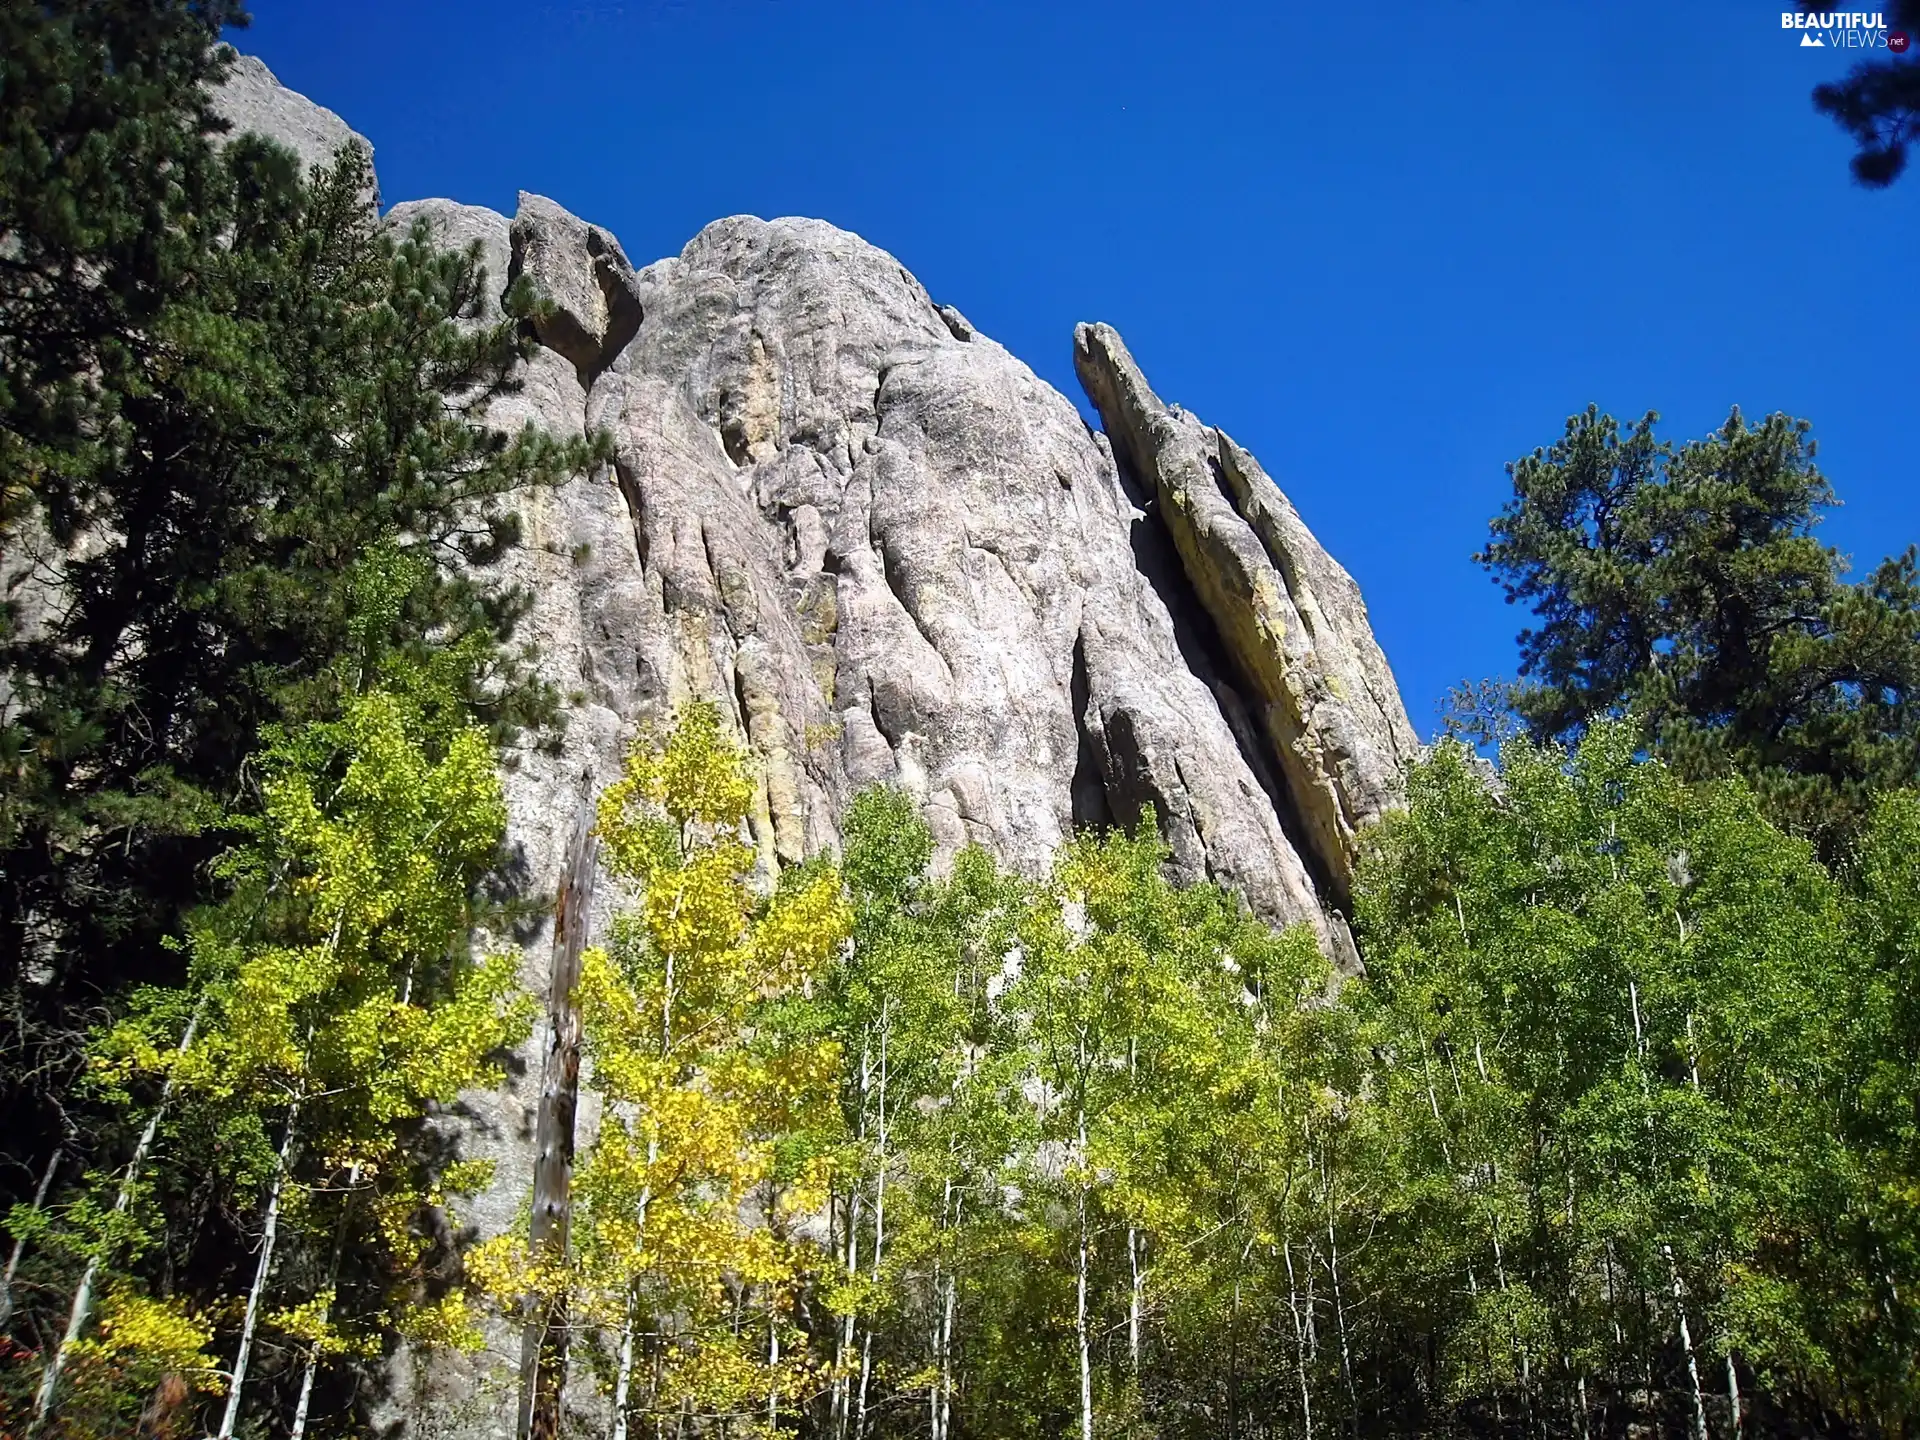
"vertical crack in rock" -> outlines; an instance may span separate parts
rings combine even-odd
[[[1106,829],[1116,824],[1116,813],[1109,796],[1117,791],[1116,776],[1109,774],[1111,763],[1103,763],[1104,746],[1094,735],[1090,722],[1091,689],[1088,672],[1084,634],[1077,634],[1074,642],[1069,698],[1078,740],[1075,767],[1071,782],[1070,800],[1072,821],[1076,829]]]
[[[1283,834],[1303,865],[1324,908],[1344,910],[1344,897],[1335,877],[1308,839],[1276,759],[1243,695],[1251,692],[1251,683],[1183,565],[1171,533],[1155,516],[1159,501],[1139,475],[1128,452],[1116,452],[1116,464],[1130,494],[1148,496],[1145,513],[1131,525],[1132,550],[1141,576],[1165,606],[1180,655],[1193,675],[1205,685],[1249,773],[1265,797]]]

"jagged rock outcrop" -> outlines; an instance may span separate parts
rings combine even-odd
[[[1398,801],[1404,768],[1418,744],[1354,580],[1325,551],[1257,461],[1227,436],[1157,399],[1117,333],[1110,326],[1082,324],[1075,333],[1075,371],[1101,415],[1123,477],[1156,511],[1199,601],[1224,640],[1249,702],[1282,778],[1280,806],[1295,819],[1293,832],[1336,904],[1348,903],[1358,831]]]
[[[754,838],[769,868],[837,843],[839,815],[853,791],[876,780],[900,784],[919,799],[945,856],[973,841],[1033,870],[1079,825],[1129,822],[1153,806],[1182,879],[1216,878],[1275,922],[1311,924],[1334,955],[1350,956],[1343,923],[1357,830],[1391,804],[1415,740],[1356,588],[1249,454],[1184,411],[1162,404],[1109,326],[1080,327],[1075,362],[1105,430],[1090,432],[1071,403],[925,289],[889,254],[818,220],[735,217],[710,224],[680,254],[636,271],[612,234],[526,192],[513,218],[443,200],[395,205],[389,224],[428,222],[447,245],[479,244],[497,291],[523,276],[547,305],[521,391],[494,407],[493,423],[610,432],[617,458],[609,471],[526,497],[527,545],[511,564],[536,601],[525,635],[573,706],[559,753],[520,756],[511,781],[528,884],[549,884],[559,829],[557,792],[605,782],[633,725],[698,695],[720,699],[766,770]],[[354,135],[338,117],[277,86],[259,61],[243,58],[220,101],[226,114],[294,144],[309,161]]]
[[[896,782],[919,797],[944,854],[976,841],[1033,870],[1079,825],[1133,821],[1147,804],[1160,816],[1182,877],[1220,879],[1274,921],[1310,923],[1334,955],[1351,958],[1342,920],[1355,828],[1390,801],[1393,773],[1413,741],[1351,582],[1322,552],[1251,460],[1235,450],[1247,521],[1212,486],[1189,486],[1169,456],[1160,479],[1114,408],[1128,474],[1144,478],[1130,494],[1108,442],[1023,364],[934,301],[890,255],[818,221],[733,218],[709,226],[679,255],[626,278],[611,238],[530,195],[510,227],[517,265],[570,320],[565,330],[584,402],[534,368],[557,412],[528,411],[548,424],[609,430],[617,448],[613,474],[578,483],[536,532],[557,529],[576,565],[544,580],[542,646],[560,681],[623,720],[696,694],[722,698],[767,770],[755,837],[769,866],[834,843],[841,807],[862,784]],[[598,337],[627,299],[639,314],[619,352]],[[1168,414],[1124,360],[1138,416]],[[1198,505],[1207,519],[1187,535],[1167,517]],[[618,498],[634,540],[609,549]],[[1240,564],[1224,583],[1209,545]]]
[[[550,305],[519,391],[494,406],[493,424],[610,432],[616,458],[608,470],[524,497],[525,544],[507,563],[533,602],[520,634],[569,703],[565,734],[513,756],[505,777],[519,880],[534,893],[553,888],[578,802],[614,776],[632,730],[696,696],[717,699],[761,762],[752,833],[765,870],[838,845],[840,817],[855,791],[876,781],[901,785],[919,801],[944,858],[974,842],[1035,873],[1077,827],[1133,822],[1147,805],[1158,815],[1179,878],[1219,880],[1274,923],[1307,923],[1340,964],[1358,964],[1345,921],[1358,830],[1392,804],[1416,741],[1353,580],[1327,555],[1255,460],[1223,434],[1159,400],[1111,328],[1083,325],[1075,336],[1077,370],[1104,426],[1092,431],[1069,400],[928,292],[889,254],[820,220],[734,217],[711,223],[678,254],[635,271],[615,238],[542,197],[523,193],[515,217],[441,200],[395,206],[389,224],[428,223],[446,244],[479,244],[497,288],[523,276]],[[515,1225],[530,1176],[539,1040],[500,1094],[470,1097],[463,1144],[497,1161],[498,1183],[467,1215],[491,1232]],[[278,116],[332,135],[299,105],[254,94],[243,111],[274,135]],[[436,1379],[434,1404],[485,1404],[481,1367]],[[545,987],[546,936],[525,949],[528,988]]]
[[[344,143],[356,142],[372,157],[372,146],[338,115],[298,93],[285,88],[259,58],[240,54],[234,61],[222,86],[214,94],[214,110],[231,125],[231,134],[260,133],[293,151],[307,168],[328,163]]]

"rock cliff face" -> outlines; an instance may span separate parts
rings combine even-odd
[[[1130,822],[1152,805],[1182,879],[1217,879],[1274,922],[1308,924],[1343,966],[1357,963],[1344,919],[1358,829],[1391,805],[1416,741],[1354,582],[1323,549],[1257,462],[1225,435],[1159,400],[1113,329],[1082,325],[1074,337],[1076,366],[1103,430],[874,246],[819,220],[733,217],[710,224],[677,255],[636,270],[613,235],[525,193],[513,218],[443,200],[396,205],[391,223],[428,222],[449,245],[479,244],[498,285],[524,274],[554,306],[520,392],[495,409],[494,424],[612,433],[614,466],[525,500],[526,544],[510,563],[536,600],[523,635],[572,706],[560,746],[517,755],[507,775],[514,847],[530,888],[551,889],[579,799],[610,780],[634,726],[698,696],[718,700],[762,765],[753,839],[768,870],[836,844],[843,807],[861,786],[892,782],[917,798],[945,857],[973,841],[1032,872],[1078,827]],[[528,1183],[537,1058],[504,1094],[474,1098],[475,1143],[500,1159],[500,1186],[475,1219],[510,1224]],[[302,149],[349,132],[250,62],[227,114]],[[528,985],[544,986],[543,936],[526,952]]]

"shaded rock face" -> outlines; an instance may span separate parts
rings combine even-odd
[[[1158,816],[1178,879],[1220,881],[1273,923],[1306,923],[1340,965],[1358,965],[1345,921],[1359,828],[1391,806],[1416,741],[1358,592],[1254,459],[1227,437],[1157,398],[1114,330],[1083,325],[1074,336],[1076,367],[1103,429],[874,246],[819,220],[734,217],[711,223],[678,254],[635,271],[615,238],[540,196],[522,194],[515,217],[437,199],[394,206],[389,224],[427,223],[447,245],[478,245],[497,288],[523,276],[550,305],[519,392],[495,404],[492,424],[612,434],[612,467],[524,498],[525,543],[506,564],[533,600],[519,637],[570,704],[563,736],[513,755],[505,773],[515,869],[529,891],[551,892],[579,803],[614,778],[631,734],[694,698],[715,699],[759,761],[752,835],[764,871],[837,847],[844,808],[863,785],[895,783],[917,799],[944,861],[971,842],[1034,874],[1075,830]],[[536,1035],[502,1091],[468,1098],[463,1145],[497,1161],[497,1187],[463,1212],[489,1233],[523,1223],[543,1039]],[[449,1434],[511,1433],[484,1363],[426,1378],[399,1372],[398,1406],[473,1414]],[[527,988],[545,992],[548,936],[524,948]],[[298,105],[255,100],[249,115],[311,117]],[[510,1383],[512,1344],[502,1336],[492,1373]]]

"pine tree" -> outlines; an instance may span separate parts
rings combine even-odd
[[[1855,178],[1866,186],[1878,188],[1892,184],[1905,171],[1909,149],[1920,137],[1920,60],[1911,48],[1904,55],[1891,53],[1861,62],[1841,81],[1820,84],[1813,93],[1815,107],[1835,121],[1855,142],[1858,148],[1849,165]],[[1891,32],[1904,32],[1911,42],[1920,38],[1920,4],[1912,0],[1889,0],[1883,12]],[[1801,8],[1811,11],[1819,8],[1813,0],[1803,0]]]
[[[356,695],[409,669],[433,672],[438,703],[504,733],[554,710],[507,641],[524,600],[501,585],[491,564],[515,538],[512,493],[592,464],[603,447],[489,430],[483,416],[528,348],[526,290],[508,296],[502,319],[482,319],[503,277],[486,277],[477,253],[440,254],[423,231],[388,235],[368,206],[368,159],[350,150],[309,178],[291,154],[248,136],[221,147],[207,92],[225,68],[216,37],[239,13],[218,0],[5,5],[0,190],[0,454],[8,484],[0,521],[6,592],[0,626],[0,985],[8,1018],[0,1100],[13,1120],[6,1147],[37,1174],[56,1147],[123,1138],[75,1092],[92,1006],[118,1007],[138,985],[180,981],[179,937],[193,909],[223,898],[211,866],[263,803],[252,759],[265,726],[339,719]]]
[[[1504,697],[1536,739],[1574,739],[1594,720],[1635,710],[1661,753],[1687,778],[1746,775],[1780,822],[1837,848],[1880,792],[1920,780],[1920,579],[1914,550],[1885,561],[1858,583],[1844,582],[1840,557],[1811,534],[1833,491],[1816,467],[1807,425],[1778,414],[1753,427],[1736,412],[1713,437],[1675,447],[1657,438],[1652,414],[1622,432],[1614,420],[1592,409],[1569,420],[1563,439],[1509,466],[1515,496],[1493,524],[1493,539],[1476,558],[1502,583],[1510,602],[1529,603],[1540,622],[1520,634],[1522,682]]]

